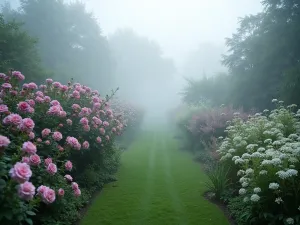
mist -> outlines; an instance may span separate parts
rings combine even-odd
[[[300,44],[300,0],[144,0],[0,0],[0,221],[1,225],[37,224],[90,225],[100,224],[115,225],[206,225],[299,224],[300,182],[299,178],[300,164]]]

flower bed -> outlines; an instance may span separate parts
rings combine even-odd
[[[231,170],[230,177],[232,181],[233,195],[229,196],[229,207],[238,224],[300,224],[300,181],[298,172],[300,168],[299,159],[300,161],[300,109],[295,113],[295,105],[284,107],[282,103],[275,100],[272,101],[278,105],[276,109],[270,112],[266,110],[262,113],[258,113],[247,121],[244,121],[239,118],[235,118],[232,123],[226,128],[227,136],[222,142],[218,151],[221,157],[220,162],[227,168]]]
[[[55,224],[72,224],[79,218],[78,209],[88,202],[90,195],[105,183],[114,179],[113,175],[118,167],[120,152],[114,144],[114,139],[124,131],[124,124],[121,116],[115,117],[114,112],[110,107],[109,101],[111,97],[101,98],[98,92],[92,90],[88,87],[77,83],[64,85],[51,79],[47,79],[45,84],[38,86],[34,83],[24,83],[25,76],[17,71],[13,71],[8,75],[0,74],[0,83],[1,87],[0,94],[1,101],[0,110],[1,121],[0,126],[1,133],[0,140],[0,224],[7,224]]]

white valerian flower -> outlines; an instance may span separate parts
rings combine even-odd
[[[259,195],[255,194],[253,194],[250,199],[251,201],[256,202],[260,200],[260,199]]]
[[[292,218],[287,218],[286,220],[287,224],[294,224],[294,219]]]
[[[265,142],[263,143],[267,144],[271,144],[272,143],[272,139],[267,139],[263,141]]]
[[[275,199],[275,202],[278,204],[282,203],[283,201],[281,197],[279,197]]]
[[[262,111],[264,112],[262,113],[265,113],[270,112],[268,111],[270,110],[266,109]]]
[[[273,144],[274,146],[278,146],[281,145],[281,142],[277,140],[278,141],[274,141]]]
[[[267,170],[262,170],[258,173],[261,175],[266,175],[268,173]]]
[[[235,153],[236,151],[236,150],[231,148],[231,149],[228,150],[229,153]]]
[[[237,172],[237,176],[241,176],[245,174],[245,171],[244,170],[240,170]]]
[[[232,156],[232,161],[234,161],[238,159],[240,159],[240,157],[238,156],[234,156],[233,158]]]
[[[279,184],[277,183],[270,183],[269,185],[269,189],[276,190],[279,188]]]
[[[298,159],[294,157],[291,157],[287,160],[292,163],[296,163],[300,161]]]
[[[261,147],[256,150],[259,152],[264,152],[265,150],[265,148]]]
[[[294,169],[289,169],[285,172],[287,173],[289,177],[296,176],[298,175],[298,171]]]
[[[244,162],[244,160],[240,158],[235,160],[235,164],[243,164]]]
[[[275,103],[279,101],[276,99],[272,99],[272,103]]]
[[[243,202],[248,202],[249,200],[249,198],[248,197],[244,197]]]
[[[286,172],[286,171],[281,170],[276,173],[281,179],[285,179],[289,177],[289,176]]]
[[[246,171],[246,173],[247,175],[255,173],[254,172],[254,170],[250,168],[249,167]]]
[[[239,194],[242,195],[246,194],[247,190],[246,192],[246,189],[242,188],[240,189],[239,190]]]
[[[250,154],[246,153],[245,152],[242,156],[242,159],[248,159],[252,156]]]
[[[278,158],[274,158],[271,160],[273,165],[279,165],[283,162]]]
[[[295,141],[298,137],[298,135],[296,134],[290,134],[288,137],[288,138],[293,139],[295,139]]]
[[[249,184],[247,182],[243,182],[242,185],[242,187],[247,187]]]
[[[251,156],[253,158],[261,158],[264,156],[262,154],[258,152],[254,152]]]
[[[261,188],[257,187],[255,188],[254,189],[254,193],[258,193],[261,192]]]

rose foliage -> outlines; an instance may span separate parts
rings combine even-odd
[[[122,134],[126,125],[131,122],[131,115],[124,116],[121,109],[116,114],[110,106],[110,100],[113,95],[102,98],[97,91],[92,90],[88,87],[77,83],[68,82],[67,86],[48,78],[45,83],[39,86],[33,82],[24,83],[25,77],[21,72],[12,71],[8,74],[0,74],[0,156],[0,224],[73,224],[79,217],[78,210],[88,202],[92,193],[114,179],[113,175],[118,167],[120,152],[114,142],[115,137]]]

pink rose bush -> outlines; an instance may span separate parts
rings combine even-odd
[[[103,183],[109,181],[109,176],[117,171],[119,150],[115,144],[115,137],[122,134],[129,121],[135,121],[130,117],[135,117],[135,113],[129,114],[122,111],[122,106],[118,107],[116,103],[110,103],[113,96],[102,98],[98,91],[94,91],[90,88],[79,83],[64,85],[49,78],[44,84],[40,85],[30,82],[21,85],[20,82],[25,80],[25,76],[21,72],[13,71],[8,75],[3,75],[6,79],[0,79],[0,114],[1,118],[0,135],[0,197],[7,207],[14,208],[21,206],[14,204],[19,201],[24,203],[22,210],[29,211],[34,209],[43,208],[45,204],[49,207],[55,202],[59,204],[65,204],[62,199],[68,198],[67,202],[73,202],[72,198],[78,198],[84,193],[100,188]],[[95,176],[92,181],[86,182],[86,174],[92,165],[99,165],[93,169]],[[3,170],[1,165],[5,165]]]

